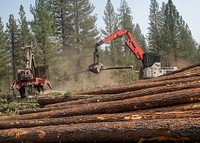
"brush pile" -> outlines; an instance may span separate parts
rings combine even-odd
[[[77,93],[74,93],[75,97],[64,97],[60,98],[44,97],[39,98],[38,102],[41,106],[41,108],[22,110],[19,115],[0,117],[0,142],[12,143],[31,142],[35,143],[76,142],[145,142],[154,141],[158,142],[165,141],[179,142],[188,141],[193,142],[200,141],[200,64],[196,64],[191,66],[190,66],[166,75],[150,79],[137,81],[133,83],[125,84],[113,87],[107,87],[90,91],[85,91]]]

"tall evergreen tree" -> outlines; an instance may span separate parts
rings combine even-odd
[[[109,36],[114,32],[116,31],[117,23],[117,16],[114,10],[114,8],[112,4],[111,0],[107,0],[107,3],[104,11],[104,15],[103,19],[105,24],[105,30],[101,30],[101,33],[102,31],[104,37],[108,37]],[[110,52],[110,58],[112,65],[115,65],[116,59],[115,59],[117,55],[116,56],[116,52],[115,48],[117,47],[114,47],[114,42],[116,42],[112,40],[112,41],[109,42],[109,48],[108,52]]]
[[[85,67],[87,65],[85,65],[89,52],[89,55],[93,55],[90,52],[94,50],[94,46],[96,41],[95,38],[97,38],[98,32],[95,23],[97,19],[96,15],[93,15],[94,6],[88,1],[90,0],[69,0],[70,9],[69,9],[72,15],[71,23],[72,23],[73,32],[70,33],[69,42],[72,43],[70,48],[75,50],[76,51],[77,59],[76,65],[77,69],[77,71],[80,71],[83,66]]]
[[[1,19],[1,16],[0,19],[0,80],[1,82],[3,78],[7,75],[9,75],[9,72],[7,71],[11,71],[9,69],[9,59],[10,55],[8,51],[8,46],[6,40],[7,42],[7,37],[5,32],[4,31],[4,27],[3,23]]]
[[[126,36],[124,37],[126,38],[122,39],[122,44],[124,45],[120,45],[123,47],[124,51],[124,58],[123,56],[124,61],[124,65],[132,65],[134,66],[134,70],[125,71],[121,72],[121,81],[124,82],[129,82],[135,80],[135,71],[136,61],[135,56],[133,59],[133,54],[130,50],[125,44],[125,41],[128,40]],[[119,26],[121,29],[125,29],[130,31],[133,35],[134,31],[134,27],[132,13],[130,8],[125,0],[121,0],[119,11],[119,16],[118,14],[119,20]]]
[[[133,34],[136,39],[137,40],[144,51],[147,51],[147,45],[145,37],[142,33],[141,29],[139,25],[140,24],[136,24],[134,28]]]
[[[139,24],[136,24],[134,28],[133,34],[134,38],[138,41],[143,50],[147,52],[148,48],[147,50],[147,45],[145,37],[142,33],[140,28]],[[136,69],[139,70],[140,70],[141,66],[141,64],[143,63],[139,62],[134,63],[136,64]],[[133,59],[136,57],[132,54],[131,58],[132,56],[132,60]]]
[[[164,23],[163,32],[162,37],[163,35],[163,40],[165,40],[164,48],[165,52],[170,53],[167,58],[170,58],[172,61],[177,62],[178,54],[177,45],[178,47],[177,38],[178,34],[177,36],[178,30],[177,32],[178,24],[179,14],[175,6],[172,2],[172,0],[169,0],[167,4],[166,5],[164,15]]]
[[[37,1],[35,7],[33,7],[32,6],[31,11],[34,17],[34,19],[32,22],[32,28],[36,41],[37,50],[36,48],[35,50],[37,55],[36,61],[39,59],[41,59],[40,63],[51,65],[55,59],[56,55],[59,51],[57,45],[55,45],[56,41],[57,41],[56,39],[54,26],[54,22],[52,17],[48,11],[47,8],[45,1],[39,1],[41,0]]]
[[[71,44],[68,40],[73,29],[72,27],[71,20],[73,15],[71,10],[72,10],[70,6],[70,1],[62,0],[50,0],[48,4],[48,9],[50,12],[54,19],[54,23],[56,30],[56,34],[59,38],[62,44],[63,53],[67,53]]]
[[[16,79],[16,75],[15,75],[17,71],[17,69],[21,68],[21,64],[20,64],[22,59],[20,59],[21,57],[21,53],[22,55],[20,47],[18,44],[19,42],[19,31],[18,26],[15,19],[14,18],[13,14],[9,15],[9,22],[7,24],[6,32],[7,32],[9,44],[10,52],[12,56],[11,55],[12,59],[11,58],[12,68],[13,77],[14,81]]]
[[[19,26],[18,24],[19,30],[19,44],[18,42],[19,47],[22,47],[26,45],[32,44],[33,41],[34,43],[34,39],[32,34],[31,33],[26,17],[26,12],[25,14],[24,8],[21,4],[20,6],[19,13],[20,18],[18,20]],[[26,55],[25,54],[22,50],[22,48],[20,53],[22,54],[20,54],[21,56],[20,58],[22,59],[21,64],[22,65],[25,67],[26,61],[25,63],[25,59],[24,61]]]
[[[162,58],[166,65],[174,64],[172,65],[178,66],[179,59],[188,61],[186,60],[192,59],[191,56],[192,55],[193,55],[196,50],[196,45],[197,45],[193,38],[190,30],[189,29],[189,28],[183,19],[180,15],[172,1],[173,0],[168,0],[168,3],[164,6],[163,6],[161,11],[162,11],[164,22],[163,26],[161,30],[161,38],[162,42],[160,42],[162,45],[162,53],[166,53],[164,54],[162,54]]]
[[[159,9],[159,5],[157,1],[155,0],[151,0],[150,7],[149,22],[150,20],[148,30],[149,30],[148,34],[148,38],[149,46],[151,49],[155,49],[158,53],[161,49],[160,40],[161,33],[160,31],[162,27],[162,14],[160,10]]]
[[[180,25],[179,25],[178,42],[178,48],[177,48],[179,52],[178,53],[178,58],[183,59],[186,61],[191,62],[193,62],[195,60],[193,54],[194,56],[197,51],[197,44],[195,40],[193,39],[192,34],[190,30],[188,25],[182,20],[182,16],[179,21]]]
[[[120,21],[119,22],[119,26],[121,29],[125,29],[131,31],[129,32],[133,33],[133,29],[134,27],[133,22],[133,18],[131,14],[131,10],[129,6],[128,7],[128,3],[124,0],[121,0],[119,11],[119,17]],[[131,64],[130,63],[131,60],[133,61],[132,63],[132,64],[136,63],[132,60],[134,59],[130,59],[131,57],[130,58],[131,53],[130,55],[130,51],[124,44],[123,48],[124,46],[124,61],[125,65]],[[127,37],[125,37],[125,40],[127,40]],[[125,42],[123,39],[123,43]]]
[[[33,40],[33,35],[31,34],[27,19],[26,18],[26,14],[24,10],[24,8],[21,4],[20,7],[19,13],[20,19],[18,20],[19,24],[20,35],[19,40],[21,46],[23,46],[27,44],[31,44],[31,42],[35,42]]]

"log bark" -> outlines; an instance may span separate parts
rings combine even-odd
[[[85,115],[84,115],[68,117],[55,118],[37,119],[28,120],[4,121],[0,122],[0,129],[19,128],[27,128],[39,126],[62,125],[65,124],[90,123],[101,122],[115,122],[122,121],[141,120],[146,120],[161,119],[165,119],[192,118],[196,118],[200,117],[200,110],[193,110],[185,111],[177,110],[167,111],[168,107],[164,108],[163,108],[162,112],[157,111],[152,109],[151,111],[147,110],[144,110],[136,112],[108,114]]]
[[[129,85],[125,85],[117,86],[111,88],[111,87],[100,89],[95,90],[91,91],[88,91],[76,93],[76,94],[81,95],[91,95],[108,94],[114,94],[133,91],[144,89],[160,86],[165,86],[169,84],[174,84],[187,82],[198,81],[200,78],[200,76],[196,76],[194,77],[184,78],[173,80],[160,81],[152,82],[145,82],[139,83],[137,82]]]
[[[115,122],[114,124],[111,122],[91,123],[87,123],[68,125],[46,126],[39,127],[12,129],[0,130],[0,142],[13,143],[29,142],[30,143],[50,143],[61,142],[65,143],[70,142],[122,142],[145,141],[200,141],[200,118],[183,118],[181,119],[167,119],[145,120],[140,120],[121,122]]]
[[[187,89],[168,93],[151,95],[152,96],[146,96],[135,98],[126,99],[122,100],[107,102],[94,103],[79,105],[81,106],[74,106],[73,108],[58,110],[49,111],[45,112],[29,114],[19,115],[8,117],[4,117],[0,118],[0,121],[7,120],[25,120],[30,119],[51,118],[56,118],[66,116],[64,117],[70,116],[85,115],[94,114],[115,113],[133,111],[144,109],[163,107],[181,104],[188,103],[192,103],[199,102],[200,98],[199,94],[200,92],[200,88],[196,88],[192,89]]]
[[[25,110],[20,111],[19,114],[26,114],[42,112],[54,110],[57,110],[69,108],[73,107],[70,105],[75,105],[92,103],[101,102],[106,102],[120,100],[131,98],[144,96],[149,95],[149,96],[152,95],[160,93],[164,93],[169,92],[186,89],[190,89],[200,87],[199,81],[194,81],[196,82],[188,82],[180,84],[181,83],[175,84],[169,84],[166,86],[162,86],[150,88],[139,90],[132,92],[123,93],[119,94],[113,94],[97,96],[93,96],[89,98],[77,100],[76,101],[66,102],[49,105],[44,108],[27,109]]]
[[[37,101],[41,106],[45,106],[45,105],[58,103],[63,102],[72,101],[76,100],[89,98],[89,96],[78,96],[66,97],[60,96],[62,97],[55,97],[54,95],[54,97],[50,95],[46,96],[40,96]]]

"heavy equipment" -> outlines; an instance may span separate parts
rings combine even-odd
[[[127,30],[118,30],[112,34],[104,39],[96,43],[94,53],[94,63],[89,66],[88,67],[88,71],[92,72],[96,74],[100,73],[103,69],[104,70],[103,64],[99,62],[99,56],[98,47],[101,45],[117,38],[121,38],[125,35],[127,35],[128,39],[125,43],[127,47],[128,47],[135,56],[137,59],[142,61],[142,66],[139,73],[139,78],[150,78],[155,77],[169,73],[175,70],[177,70],[177,67],[162,67],[161,64],[160,60],[160,56],[158,53],[154,52],[145,53],[144,51],[138,42],[131,33]],[[114,66],[113,68],[110,69],[114,69]]]
[[[40,65],[36,66],[36,64],[34,56],[34,49],[32,44],[21,48],[26,52],[26,67],[17,71],[16,80],[15,79],[11,86],[11,90],[18,90],[22,99],[26,97],[26,90],[28,94],[34,94],[35,92],[39,92],[39,94],[41,90],[44,91],[44,89],[47,85],[51,90],[52,88],[52,86],[50,81],[49,78],[48,66],[46,65]]]

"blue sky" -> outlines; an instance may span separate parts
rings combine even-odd
[[[200,0],[173,0],[174,3],[179,12],[183,17],[185,21],[189,26],[193,36],[195,40],[199,43],[200,43],[200,19],[198,18],[198,14],[200,14],[200,7],[199,9],[200,4]],[[130,7],[132,11],[133,21],[134,23],[138,23],[141,27],[142,33],[146,35],[148,31],[147,29],[149,25],[148,24],[149,20],[148,22],[149,8],[150,0],[126,0]],[[4,24],[8,22],[8,18],[10,14],[14,14],[15,18],[19,18],[18,17],[19,8],[21,4],[24,6],[27,18],[27,19],[31,19],[33,17],[31,16],[29,8],[30,8],[30,4],[34,5],[35,0],[0,0],[0,16],[3,20]],[[102,17],[104,13],[103,14],[106,4],[107,0],[90,0],[91,2],[95,7],[94,13],[96,13],[98,17],[97,24],[98,28],[104,28],[104,23]],[[118,12],[117,8],[118,9],[120,5],[120,0],[112,0],[113,6],[115,7],[115,11]],[[160,5],[163,1],[166,2],[169,0],[157,0]]]

